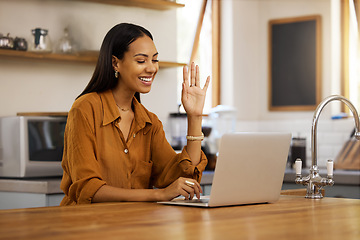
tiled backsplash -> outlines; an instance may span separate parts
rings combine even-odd
[[[317,126],[317,141],[318,145],[317,150],[318,154],[317,158],[319,167],[326,167],[326,161],[330,159],[334,160],[342,148],[344,144],[349,138],[351,133],[355,127],[353,118],[347,118],[349,119],[327,120],[319,119]],[[307,166],[311,166],[311,134],[312,120],[285,120],[281,121],[275,120],[277,121],[241,121],[237,122],[237,131],[244,132],[291,132],[293,137],[301,137],[306,138],[306,150]]]

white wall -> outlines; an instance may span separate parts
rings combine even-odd
[[[259,16],[259,1],[224,1],[223,5],[232,4],[232,14],[222,13],[222,17],[232,16],[233,17],[231,29],[226,31],[232,31],[232,40],[233,48],[227,51],[232,53],[232,58],[230,59],[226,56],[222,55],[222,68],[220,73],[229,74],[228,64],[232,64],[233,69],[232,78],[233,76],[231,88],[221,88],[221,98],[228,96],[228,91],[233,91],[232,95],[233,97],[233,106],[238,110],[238,119],[243,120],[258,120],[260,116],[260,99],[259,95],[261,90],[260,83],[260,74],[261,69],[259,56],[261,56],[259,49],[261,42],[259,38],[260,31]],[[222,85],[227,85],[228,78],[225,76],[221,76],[222,81]],[[222,38],[225,41],[229,41],[227,36],[223,34]],[[226,104],[231,104],[230,99],[227,100]],[[228,44],[227,48],[231,48]],[[227,9],[224,7],[223,11]]]
[[[222,83],[226,86],[222,88],[222,99],[223,103],[235,106],[238,110],[238,120],[254,120],[311,119],[314,111],[298,112],[269,112],[268,107],[268,24],[269,20],[283,18],[313,15],[321,15],[322,19],[322,95],[323,99],[330,94],[339,94],[340,85],[339,30],[339,7],[338,0],[233,0],[231,1],[223,1],[223,12],[222,14],[223,22],[232,22],[232,26],[223,26],[222,47],[228,52],[233,52],[231,57],[222,55]],[[324,110],[324,115],[330,116],[332,114],[337,113],[338,107],[329,107]],[[233,81],[233,90],[229,89],[227,81]],[[230,47],[228,37],[232,37],[233,41]],[[232,14],[227,14],[230,8]],[[229,96],[228,91],[233,91]],[[227,62],[233,62],[228,66]],[[232,73],[233,79],[229,79]],[[232,99],[228,98],[233,95]]]
[[[267,58],[267,24],[270,19],[316,14],[321,14],[323,22],[322,39],[322,63],[323,97],[339,92],[339,0],[231,0],[222,2],[222,78],[222,104],[233,105],[238,109],[238,120],[303,119],[312,118],[313,112],[269,112],[267,108],[267,69],[268,65]],[[83,49],[98,49],[105,34],[112,26],[120,22],[133,22],[144,26],[152,32],[162,60],[176,61],[176,10],[163,11],[71,1],[27,0],[0,0],[0,33],[9,33],[13,36],[31,37],[30,30],[36,27],[47,28],[54,43],[60,38],[64,27],[69,26],[70,32]],[[36,111],[68,111],[75,97],[81,92],[91,77],[94,66],[90,65],[67,63],[50,63],[22,60],[6,60],[0,57],[0,116],[13,115],[17,112]],[[143,103],[151,110],[158,114],[162,121],[166,119],[168,112],[176,111],[177,105],[175,90],[177,77],[175,69],[160,70],[151,92],[143,97]],[[328,116],[336,112],[332,104],[323,111]]]
[[[107,31],[113,26],[121,22],[129,22],[142,25],[153,34],[155,43],[159,53],[159,59],[166,61],[176,61],[176,10],[160,11],[140,8],[117,6],[102,4],[68,1],[30,0],[0,0],[0,33],[4,34],[9,33],[13,37],[17,36],[31,39],[31,34],[30,30],[36,27],[48,29],[50,37],[54,43],[60,39],[65,27],[69,25],[70,33],[83,49],[98,50]],[[23,60],[19,59],[9,60],[0,57],[0,116],[14,115],[18,112],[29,112],[68,111],[77,95],[84,89],[92,74],[95,66],[91,65],[57,62],[44,62]],[[166,119],[168,112],[177,110],[176,93],[176,68],[159,70],[151,92],[142,98],[144,104],[150,110],[155,112],[162,120]]]
[[[332,120],[321,118],[318,123],[317,140],[317,162],[319,167],[325,168],[327,160],[331,159],[335,161],[345,142],[350,139],[350,134],[354,128],[354,123],[353,118],[336,120]],[[238,121],[237,126],[237,131],[244,132],[291,132],[293,137],[299,137],[306,138],[306,156],[307,168],[311,167],[311,161],[312,157],[311,152],[311,134],[312,118],[307,119],[293,120],[273,120],[251,121]]]
[[[233,106],[238,110],[237,117],[238,121],[236,131],[265,131],[291,132],[293,136],[305,137],[307,141],[307,159],[308,167],[311,163],[311,128],[314,111],[307,111],[269,112],[268,107],[268,20],[311,15],[322,15],[322,98],[340,93],[340,0],[230,0],[222,2],[222,28],[221,45],[222,49],[221,62],[221,78],[222,82],[221,91],[221,103]],[[354,119],[338,120],[330,120],[331,115],[338,114],[340,110],[340,103],[331,102],[323,111],[318,126],[318,165],[325,168],[326,159],[335,159],[338,153],[354,127]]]

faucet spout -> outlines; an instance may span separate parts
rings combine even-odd
[[[327,186],[331,186],[334,184],[332,171],[333,167],[333,161],[329,159],[327,165],[328,169],[328,174],[327,178],[322,178],[319,173],[319,170],[317,164],[317,127],[318,121],[320,114],[323,109],[329,102],[337,100],[342,102],[346,104],[350,109],[353,115],[355,122],[355,138],[360,141],[360,122],[358,113],[356,109],[352,103],[347,99],[341,96],[337,95],[333,95],[326,98],[320,103],[316,109],[313,117],[311,141],[312,165],[310,169],[310,174],[306,177],[301,177],[301,160],[295,162],[298,163],[296,176],[295,183],[300,184],[307,186],[307,192],[305,197],[312,199],[319,199],[323,197],[321,193],[322,187]]]
[[[313,117],[311,142],[312,164],[312,169],[317,168],[317,125],[320,114],[325,106],[330,102],[337,100],[342,102],[346,104],[348,106],[352,113],[355,121],[355,135],[354,135],[357,140],[360,140],[360,124],[359,115],[356,109],[352,103],[349,100],[342,96],[338,95],[333,95],[326,98],[320,103],[316,109]]]

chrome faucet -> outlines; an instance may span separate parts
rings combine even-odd
[[[321,190],[323,187],[328,185],[331,186],[334,184],[333,175],[333,161],[328,159],[327,166],[327,178],[322,178],[319,173],[319,170],[317,164],[317,123],[321,112],[326,105],[331,101],[338,100],[344,103],[348,106],[352,113],[355,121],[355,126],[356,128],[354,137],[358,140],[360,140],[360,122],[358,113],[356,109],[352,103],[347,99],[342,96],[337,95],[333,95],[326,98],[320,103],[316,109],[313,117],[311,137],[311,144],[312,164],[309,175],[305,177],[301,177],[301,168],[302,162],[300,158],[295,161],[296,172],[296,176],[295,183],[300,184],[307,186],[307,192],[305,197],[312,199],[318,199],[322,198]]]

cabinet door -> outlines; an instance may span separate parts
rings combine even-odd
[[[40,207],[55,206],[59,206],[59,205],[61,201],[64,196],[65,195],[60,193],[58,194],[52,194],[30,193],[8,192],[0,192],[0,209],[8,209],[29,208]]]

